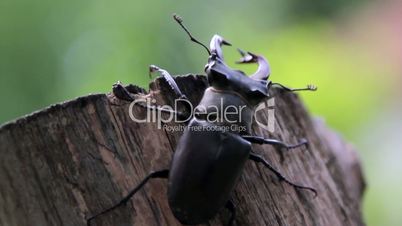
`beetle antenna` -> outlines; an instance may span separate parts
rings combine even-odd
[[[204,47],[207,51],[210,56],[211,54],[211,53],[208,47],[193,37],[192,35],[186,27],[184,26],[182,18],[178,15],[177,14],[173,14],[173,17],[176,22],[181,26],[188,35],[190,38],[190,40]]]

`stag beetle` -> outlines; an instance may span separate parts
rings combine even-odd
[[[184,112],[176,112],[177,114],[191,116],[187,126],[177,145],[170,168],[152,172],[147,176],[117,204],[94,215],[87,220],[88,226],[94,218],[127,203],[132,196],[152,178],[168,178],[168,199],[169,205],[175,217],[183,224],[196,224],[205,223],[216,215],[219,210],[224,207],[232,213],[227,225],[232,225],[235,219],[236,211],[235,206],[229,197],[240,175],[247,160],[261,163],[275,174],[282,181],[297,189],[306,189],[317,195],[316,189],[295,184],[287,179],[261,156],[253,152],[251,144],[267,144],[279,146],[288,149],[299,147],[308,143],[305,139],[294,145],[289,145],[278,140],[265,138],[251,135],[251,127],[255,107],[265,99],[270,98],[269,91],[272,86],[277,86],[286,91],[317,90],[314,86],[298,89],[290,89],[280,84],[269,81],[270,67],[267,60],[262,56],[239,50],[242,57],[237,63],[245,64],[250,63],[258,63],[258,70],[250,76],[241,71],[232,69],[225,64],[222,51],[222,45],[232,45],[217,34],[212,37],[209,48],[194,38],[184,25],[182,19],[176,15],[172,16],[189,36],[192,41],[202,46],[207,50],[209,57],[205,69],[209,86],[205,91],[201,100],[193,113],[187,111],[190,109],[186,106]],[[237,114],[231,114],[232,118],[224,120],[210,120],[219,117],[220,112],[212,118],[209,106],[224,106],[222,107],[233,106],[243,107]],[[151,64],[149,73],[158,72],[168,82],[178,99],[187,99],[177,85],[174,79],[167,71]],[[114,85],[113,92],[118,98],[126,100],[134,100],[129,91],[119,83]],[[233,124],[247,129],[240,131],[235,130],[223,131],[217,128]],[[156,106],[145,106],[157,110],[164,110]],[[241,118],[242,120],[232,120]]]

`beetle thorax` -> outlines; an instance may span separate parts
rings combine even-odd
[[[228,130],[232,132],[240,133],[245,134],[249,134],[251,130],[251,126],[253,114],[253,107],[249,104],[245,98],[235,92],[227,90],[221,90],[210,87],[205,91],[199,105],[195,109],[194,114],[196,118],[208,121],[215,125],[224,127]]]

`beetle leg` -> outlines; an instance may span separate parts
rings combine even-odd
[[[283,181],[288,184],[298,189],[305,189],[310,191],[314,193],[314,197],[318,196],[317,195],[317,191],[314,189],[313,188],[300,185],[298,185],[290,181],[286,178],[278,171],[269,164],[267,160],[266,160],[261,156],[250,152],[249,159],[256,162],[261,163],[275,174],[279,179],[279,180]]]
[[[127,204],[127,203],[139,189],[141,189],[150,179],[155,178],[168,178],[169,172],[168,168],[164,170],[156,171],[155,171],[151,173],[147,176],[132,190],[122,199],[116,204],[94,215],[87,219],[87,226],[90,226],[91,221],[97,217],[113,210],[123,205]]]
[[[174,79],[167,71],[158,67],[154,65],[150,65],[149,68],[149,74],[150,78],[152,74],[154,72],[159,72],[161,76],[165,79],[174,92],[177,98],[183,99],[187,99],[187,98],[181,91]]]
[[[259,145],[265,144],[269,144],[279,146],[288,149],[292,149],[305,145],[306,145],[307,147],[308,143],[306,139],[302,139],[299,143],[291,145],[275,139],[266,139],[262,137],[255,136],[243,135],[242,138],[252,143],[261,144]]]
[[[275,86],[277,86],[282,89],[289,92],[302,91],[316,91],[317,89],[317,87],[313,85],[307,85],[307,87],[303,88],[290,88],[283,85],[279,83],[272,83],[271,82],[270,87]]]
[[[176,115],[179,119],[184,120],[188,120],[190,117],[189,113],[185,112],[180,112],[164,108],[160,106],[150,105],[147,104],[142,102],[135,102],[135,105],[154,111],[159,111],[165,113],[172,114],[172,113]],[[134,98],[128,90],[119,82],[118,82],[113,85],[113,93],[117,98],[128,101],[132,101],[136,100]]]
[[[185,110],[184,117],[189,118],[189,117],[191,114],[192,108],[191,104],[188,99],[182,92],[175,81],[173,77],[165,70],[158,67],[154,65],[150,65],[149,68],[149,75],[152,76],[150,75],[154,72],[159,72],[161,76],[165,79],[174,92],[176,96],[179,100],[185,100],[183,101],[180,102],[183,103]]]
[[[226,208],[230,211],[231,215],[229,219],[229,221],[227,225],[228,226],[232,226],[236,217],[236,207],[233,202],[234,201],[230,200],[226,203],[225,208]]]

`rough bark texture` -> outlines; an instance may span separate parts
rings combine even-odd
[[[116,99],[112,94],[97,94],[83,97],[47,108],[2,126],[0,130],[0,225],[9,226],[23,226],[86,225],[85,218],[106,208],[119,201],[132,188],[151,171],[169,167],[170,161],[181,132],[169,132],[157,128],[157,123],[134,123],[128,115],[129,102]],[[364,185],[364,181],[356,152],[351,145],[344,142],[340,136],[325,127],[323,122],[312,119],[296,95],[289,93],[277,93],[275,111],[276,124],[274,134],[253,126],[255,133],[261,136],[279,139],[289,143],[295,143],[301,138],[307,138],[310,144],[308,148],[303,147],[287,152],[268,145],[261,146],[253,145],[255,152],[261,154],[289,179],[297,183],[314,187],[318,192],[318,197],[314,198],[311,192],[296,189],[279,181],[267,168],[248,161],[233,195],[237,210],[236,225],[294,225],[353,226],[364,225],[360,206]],[[156,179],[150,181],[132,200],[129,205],[117,209],[93,221],[93,225],[114,226],[180,225],[169,209],[166,194],[167,180]],[[194,104],[199,101],[206,86],[205,76],[177,76],[177,83]],[[157,79],[150,87],[150,91],[139,95],[147,95],[156,98],[158,104],[172,104],[174,100],[172,92],[163,79]],[[226,210],[222,210],[218,216],[205,225],[226,225],[229,215]],[[141,107],[134,107],[134,114],[144,115],[146,110]]]

